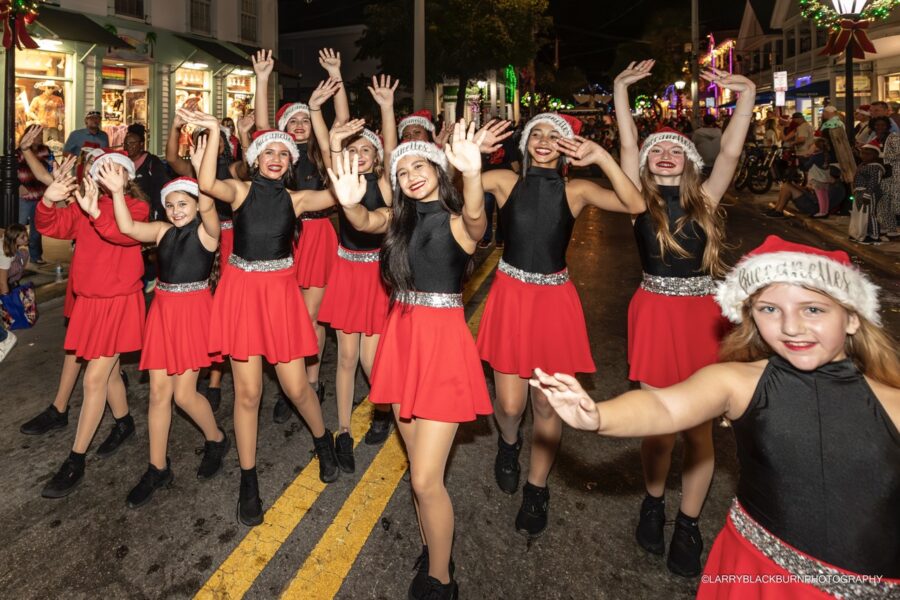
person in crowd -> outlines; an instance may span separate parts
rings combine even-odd
[[[135,165],[135,175],[134,182],[151,202],[151,220],[164,220],[166,213],[161,201],[161,190],[170,179],[165,166],[159,157],[146,151],[146,130],[143,124],[134,124],[128,126],[126,135],[124,139],[124,148],[125,152]]]
[[[8,294],[18,285],[24,274],[29,262],[29,257],[27,248],[28,238],[28,231],[24,225],[16,223],[10,225],[6,228],[0,241],[0,295]]]
[[[822,115],[822,122],[819,127],[820,131],[826,129],[834,127],[844,127],[844,123],[841,115],[836,107],[832,105],[828,105],[823,108]]]
[[[693,133],[692,140],[707,167],[704,167],[704,176],[708,176],[714,162],[719,153],[721,144],[722,130],[716,125],[716,117],[710,113],[703,116],[703,125]]]
[[[869,124],[871,131],[871,133],[866,141],[866,143],[873,141],[877,142],[882,147],[886,142],[888,135],[892,134],[891,127],[892,120],[886,116],[875,116],[870,119]]]
[[[882,155],[880,146],[874,140],[865,144],[860,150],[861,161],[856,170],[853,188],[854,201],[859,205],[869,207],[868,219],[865,237],[856,241],[863,244],[870,245],[880,243],[883,230],[895,226],[895,221],[890,211],[890,199],[883,194],[882,182],[885,174],[885,170],[881,160]]]
[[[84,122],[85,127],[71,132],[67,138],[63,148],[64,153],[68,155],[79,157],[84,146],[88,145],[92,147],[102,148],[106,148],[110,145],[108,135],[100,129],[101,113],[96,110],[88,110],[85,115]]]
[[[880,326],[878,289],[842,251],[827,251],[769,236],[762,245],[746,255],[719,286],[715,298],[735,328],[722,344],[723,363],[703,368],[685,381],[662,389],[630,391],[609,401],[595,403],[572,376],[536,371],[532,382],[568,425],[616,437],[664,436],[725,415],[735,434],[740,471],[736,495],[724,526],[711,549],[697,595],[698,600],[778,597],[808,600],[829,597],[888,598],[900,594],[900,486],[900,366],[894,341]],[[878,475],[860,478],[863,471]]]
[[[806,156],[812,152],[814,137],[814,131],[812,127],[801,112],[795,112],[792,116],[792,123],[796,126],[793,131],[793,135],[785,135],[785,142],[790,141],[793,145],[795,153],[800,156]]]
[[[875,101],[870,104],[869,111],[872,119],[879,117],[884,117],[888,118],[889,128],[890,133],[900,133],[900,126],[895,119],[892,118],[892,111],[887,102],[881,101]],[[871,141],[871,135],[866,141]]]
[[[766,148],[778,148],[781,144],[781,139],[778,126],[777,125],[777,121],[773,116],[765,120],[765,130],[763,142]]]
[[[26,129],[20,140],[19,147],[17,151],[17,174],[19,186],[19,223],[29,227],[28,246],[30,261],[37,265],[44,265],[43,254],[42,237],[35,226],[34,221],[37,206],[47,186],[52,180],[51,172],[54,161],[53,155],[50,149],[42,143],[42,126],[34,125]],[[25,157],[26,147],[28,152],[42,164],[49,174],[40,179],[30,167]]]
[[[883,163],[889,170],[890,175],[882,180],[882,194],[884,195],[888,212],[893,217],[893,223],[887,220],[883,234],[890,240],[900,239],[900,134],[891,133],[887,136],[883,148]]]
[[[858,148],[862,146],[868,139],[871,134],[869,123],[871,116],[869,104],[859,105],[855,111],[855,117],[856,123],[854,133],[854,145]]]
[[[227,141],[228,148],[230,149],[231,157],[233,161],[240,161],[242,158],[242,144],[238,136],[239,132],[232,117],[226,117],[221,120],[221,125],[224,129],[221,131],[223,139]]]

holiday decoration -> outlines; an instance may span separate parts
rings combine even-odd
[[[0,16],[3,20],[3,48],[11,49],[15,40],[16,47],[20,50],[24,48],[33,49],[39,46],[31,37],[26,28],[37,19],[40,6],[43,2],[39,0],[0,0]],[[10,22],[14,17],[15,32],[13,32]]]
[[[854,58],[865,59],[865,52],[875,53],[876,49],[868,37],[865,31],[873,20],[886,20],[890,15],[891,11],[896,5],[900,4],[900,0],[876,0],[863,8],[858,14],[850,15],[843,15],[839,13],[832,7],[824,4],[818,0],[800,0],[801,13],[803,17],[814,20],[817,27],[831,30],[828,41],[821,55],[839,55],[849,48]]]

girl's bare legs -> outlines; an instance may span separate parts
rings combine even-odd
[[[549,403],[544,395],[532,387],[531,392],[532,408],[534,420],[531,451],[528,478],[528,482],[537,487],[547,487],[547,478],[554,462],[562,435],[562,421],[556,412]],[[522,379],[523,384],[527,385],[527,380]]]
[[[326,338],[326,334],[325,327],[318,322],[318,314],[325,291],[324,287],[301,288],[303,299],[309,313],[310,319],[316,334],[318,346],[318,352],[315,359],[310,358],[306,363],[306,372],[309,384],[314,387],[318,384],[319,374],[322,356]]]
[[[150,457],[150,463],[161,471],[167,469],[167,446],[172,416],[172,400],[174,393],[174,378],[168,376],[164,369],[152,369],[150,373],[150,390],[148,412],[148,422]]]
[[[260,356],[250,356],[247,361],[231,360],[232,371],[235,391],[234,412],[234,422],[236,443],[238,452],[239,462],[242,469],[253,469],[256,464],[256,458],[258,423],[258,414],[262,391],[262,360]]]
[[[517,444],[519,428],[525,411],[528,394],[528,380],[522,378],[515,374],[502,373],[495,370],[494,372],[496,403],[494,415],[504,442],[510,445]]]
[[[356,369],[360,359],[360,333],[347,333],[337,330],[338,357],[335,384],[338,414],[339,433],[350,432],[352,406],[355,390]]]
[[[81,368],[75,353],[66,351],[65,354],[63,365],[61,370],[57,392],[53,402],[53,405],[59,413],[65,412],[77,381]]]
[[[174,401],[194,422],[201,430],[206,441],[222,441],[224,434],[217,424],[211,408],[205,398],[197,392],[197,382],[200,371],[187,371],[173,377],[174,383]]]
[[[325,433],[325,428],[320,405],[314,392],[310,386],[307,377],[307,372],[304,368],[305,359],[301,358],[287,363],[280,363],[275,365],[276,373],[282,390],[294,405],[307,424],[313,436],[320,439]]]
[[[119,374],[119,355],[110,357],[100,357],[87,362],[83,380],[84,392],[84,397],[73,447],[75,453],[82,454],[86,452],[103,416],[107,400],[107,389],[116,382],[124,391],[124,385]],[[118,412],[113,406],[113,415],[120,419],[128,413],[127,402],[122,412],[122,405],[118,406]]]

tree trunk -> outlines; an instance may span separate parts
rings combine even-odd
[[[459,84],[457,92],[456,107],[456,119],[457,121],[463,117],[465,113],[465,104],[467,100],[467,96],[466,91],[468,86],[469,76],[460,74],[459,79]]]

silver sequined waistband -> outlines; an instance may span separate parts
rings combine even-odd
[[[435,308],[463,308],[462,294],[446,293],[439,293],[411,291],[398,292],[397,301],[404,304],[421,306]]]
[[[223,230],[228,230],[233,229],[233,225],[234,227],[233,221],[229,220],[222,220],[220,223],[220,229]]]
[[[791,548],[777,537],[759,524],[744,511],[737,499],[732,502],[729,516],[738,533],[760,552],[779,566],[808,584],[836,597],[850,599],[896,598],[900,590],[900,585],[888,581],[871,579],[861,575],[854,577],[818,561]]]
[[[334,208],[330,208],[319,211],[315,211],[305,212],[301,213],[300,218],[303,222],[304,221],[329,218],[334,212]]]
[[[248,272],[271,272],[283,270],[292,267],[294,263],[293,257],[289,256],[285,258],[272,260],[247,260],[235,254],[229,256],[229,264],[241,270]]]
[[[525,283],[550,286],[563,285],[569,281],[568,270],[564,269],[558,273],[548,274],[532,273],[513,266],[506,262],[501,258],[499,262],[499,271],[513,278]]]
[[[208,280],[202,280],[204,281],[199,281],[184,283],[178,283],[172,284],[159,281],[157,283],[157,289],[167,292],[174,293],[183,293],[194,292],[204,290],[209,288]]]
[[[651,275],[644,272],[641,287],[648,292],[670,296],[704,296],[714,294],[716,290],[716,284],[710,276],[683,277],[666,277]]]
[[[345,248],[339,245],[338,247],[337,254],[339,258],[352,262],[366,263],[377,262],[380,260],[380,250],[360,251],[353,251]]]

